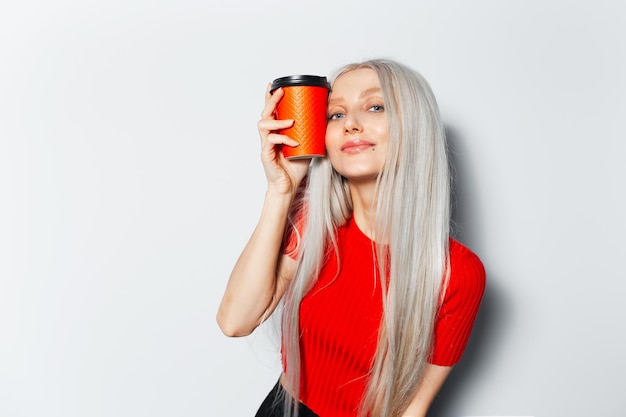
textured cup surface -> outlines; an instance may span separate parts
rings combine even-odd
[[[294,119],[294,124],[290,127],[279,132],[297,141],[299,145],[295,147],[283,146],[282,150],[285,157],[289,159],[325,156],[325,135],[327,119],[328,85],[325,77],[305,76],[292,76],[292,79],[285,77],[275,80],[272,89],[283,87],[284,94],[277,107],[276,112],[277,119]]]

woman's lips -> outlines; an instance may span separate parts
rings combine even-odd
[[[365,140],[359,139],[356,139],[345,142],[340,148],[342,152],[354,154],[355,153],[359,153],[367,149],[371,148],[376,145],[371,142]]]

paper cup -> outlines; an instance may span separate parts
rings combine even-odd
[[[281,87],[285,93],[276,108],[276,119],[294,119],[294,124],[289,128],[279,132],[299,142],[299,146],[293,147],[283,145],[282,150],[285,157],[289,159],[319,157],[325,155],[325,136],[327,120],[328,93],[330,87],[326,77],[307,75],[295,75],[274,79],[271,88],[271,92]]]

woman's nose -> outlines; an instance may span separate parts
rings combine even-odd
[[[362,130],[362,126],[357,116],[353,115],[346,115],[344,119],[344,132],[346,133],[350,133],[359,132]]]

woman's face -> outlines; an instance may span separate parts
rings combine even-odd
[[[347,72],[336,79],[329,98],[328,119],[325,142],[328,156],[334,169],[340,174],[352,182],[369,182],[374,181],[383,168],[387,151],[388,137],[388,128],[380,85],[377,75],[373,69],[357,69]]]

